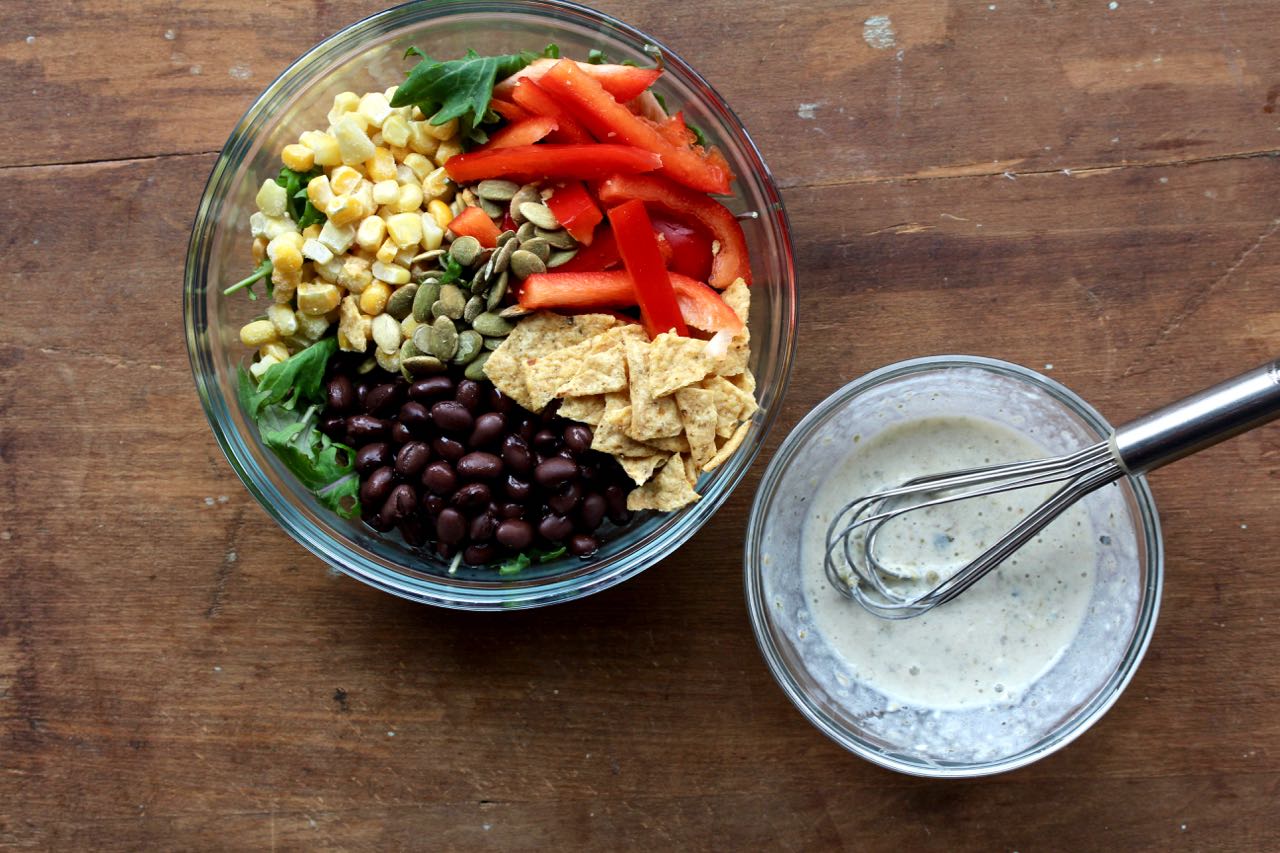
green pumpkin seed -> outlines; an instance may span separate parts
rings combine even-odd
[[[412,305],[412,312],[415,319],[420,323],[425,323],[431,321],[431,310],[433,305],[439,298],[440,284],[428,281],[419,285],[414,297]]]
[[[510,264],[510,272],[519,279],[524,279],[532,274],[545,272],[546,267],[542,259],[532,252],[521,249],[513,253]]]
[[[533,238],[536,234],[536,227],[533,223],[525,222],[519,226],[516,232],[516,238],[521,242]]]
[[[505,340],[505,338],[484,338],[484,350],[491,351],[498,349]]]
[[[409,381],[444,372],[446,368],[445,364],[435,357],[426,355],[420,355],[401,361],[401,371]]]
[[[488,266],[486,265],[478,270],[475,276],[473,276],[469,284],[469,290],[471,294],[477,295],[483,292],[488,282]]]
[[[414,332],[411,339],[416,348],[423,354],[430,352],[430,331],[432,327],[429,323],[419,326]]]
[[[467,330],[459,333],[457,351],[452,360],[454,364],[464,365],[470,363],[483,351],[484,339],[479,333],[473,330]]]
[[[536,202],[529,201],[519,205],[519,211],[527,221],[534,223],[535,227],[551,230],[559,228],[560,224],[550,209],[540,201]]]
[[[439,299],[432,306],[433,317],[445,316],[451,319],[456,320],[461,318],[465,305],[466,297],[458,286],[453,284],[441,285]]]
[[[550,257],[546,260],[546,265],[549,269],[557,267],[566,263],[577,255],[579,250],[575,247],[574,249],[560,250],[551,253]]]
[[[465,377],[474,381],[481,381],[485,379],[484,366],[487,361],[489,356],[489,352],[482,352],[467,366],[463,373]]]
[[[371,357],[364,360],[357,368],[357,373],[362,375],[370,372],[378,367],[376,359]]]
[[[523,317],[532,312],[524,308],[517,303],[510,306],[498,312],[498,316],[505,319],[510,319]]]
[[[429,261],[441,257],[446,254],[446,250],[442,248],[430,250],[414,256],[410,262],[414,263]]]
[[[493,313],[485,312],[477,316],[471,325],[478,332],[487,337],[504,337],[511,332],[514,326],[501,317]]]
[[[396,289],[389,298],[384,311],[398,321],[402,321],[412,312],[414,301],[419,285],[410,283]]]
[[[508,290],[509,273],[503,272],[498,276],[496,281],[491,286],[489,290],[486,305],[487,310],[492,312],[500,306]]]
[[[508,213],[517,224],[523,224],[526,220],[519,207],[526,203],[541,203],[541,193],[535,185],[529,184],[521,187],[512,197],[508,208]]]
[[[522,242],[519,248],[532,253],[539,257],[544,263],[548,260],[551,250],[551,246],[545,238],[535,237]]]
[[[505,272],[508,268],[511,255],[520,248],[520,241],[514,237],[502,245],[492,259],[492,269],[493,273],[500,273]]]
[[[477,316],[485,310],[486,302],[484,298],[478,294],[470,298],[464,307],[463,320],[468,324],[472,323]]]
[[[550,230],[538,228],[534,231],[536,236],[545,240],[549,243],[551,247],[563,250],[577,247],[577,243],[568,232],[561,230]]]
[[[510,181],[493,179],[480,181],[475,190],[476,194],[482,199],[504,202],[510,200],[520,188],[519,184]]]
[[[477,205],[492,219],[500,221],[506,213],[505,207],[487,199],[481,198]]]
[[[512,230],[506,230],[501,233],[497,239],[496,246],[500,249],[508,242],[516,237],[516,232]]]
[[[405,340],[399,350],[402,366],[406,360],[423,354],[416,345],[411,338]]]
[[[468,267],[472,265],[482,250],[480,243],[475,237],[463,236],[454,240],[449,249],[449,253],[452,258],[464,267]]]
[[[454,324],[449,318],[441,316],[428,329],[427,340],[429,353],[442,361],[447,361],[455,355],[458,345],[458,333]]]

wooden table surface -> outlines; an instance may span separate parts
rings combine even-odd
[[[1117,421],[1278,354],[1280,255],[1280,35],[1272,0],[1001,0],[603,1],[601,7],[654,34],[707,74],[749,126],[782,187],[794,228],[799,263],[801,342],[791,389],[764,456],[720,513],[679,553],[627,584],[568,606],[502,615],[447,612],[401,601],[334,574],[272,524],[238,482],[212,438],[191,383],[180,317],[181,269],[193,211],[216,152],[251,99],[299,52],[379,6],[377,1],[115,0],[6,2],[0,16],[0,288],[0,847],[22,849],[723,848],[973,850],[1280,849],[1280,536],[1275,527],[1280,430],[1257,431],[1153,476],[1169,556],[1160,620],[1144,664],[1118,705],[1074,745],[1025,770],[971,782],[926,781],[889,773],[846,753],[809,726],[777,688],[756,649],[743,600],[740,544],[752,495],[768,455],[803,413],[844,382],[891,360],[943,352],[990,354],[1051,372]]]

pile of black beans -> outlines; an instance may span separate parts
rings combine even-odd
[[[439,375],[412,382],[377,370],[361,376],[350,363],[336,358],[327,379],[327,404],[320,418],[321,431],[354,449],[361,486],[359,495],[363,521],[380,532],[397,529],[410,546],[431,548],[446,561],[461,553],[462,561],[477,566],[495,563],[530,549],[549,551],[563,546],[573,555],[586,558],[599,548],[598,530],[606,518],[618,526],[631,521],[625,498],[633,484],[612,456],[591,450],[592,428],[557,416],[554,403],[540,414],[531,414],[487,382]]]

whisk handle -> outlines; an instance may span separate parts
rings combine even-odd
[[[1117,429],[1113,437],[1114,448],[1119,460],[1130,474],[1139,474],[1157,468],[1273,420],[1280,415],[1280,360],[1276,360],[1145,415]]]

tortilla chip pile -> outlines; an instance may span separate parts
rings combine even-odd
[[[700,499],[694,488],[699,473],[715,470],[742,444],[757,406],[754,396],[755,381],[747,365],[750,352],[747,323],[750,295],[748,287],[739,279],[721,294],[745,325],[720,353],[707,341],[664,333],[650,341],[641,326],[604,314],[565,316],[543,311],[524,318],[485,363],[485,373],[498,389],[529,411],[539,412],[554,399],[561,399],[560,416],[593,425],[593,449],[613,455],[638,487],[628,495],[628,509],[672,511]]]

